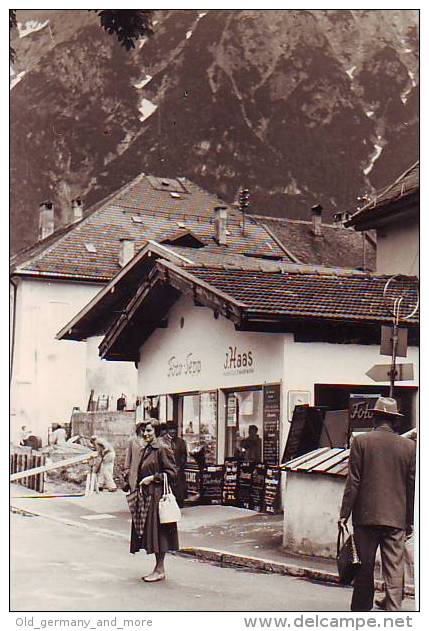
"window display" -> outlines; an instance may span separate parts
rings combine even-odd
[[[185,395],[179,398],[182,400],[182,425],[183,437],[187,444],[189,454],[194,458],[196,462],[202,466],[209,464],[216,464],[217,409],[217,392],[205,392],[205,393]]]
[[[250,390],[228,393],[227,400],[226,457],[234,457],[242,461],[251,462],[262,462],[263,428],[262,390]]]

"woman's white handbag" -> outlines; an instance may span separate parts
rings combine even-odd
[[[163,473],[163,495],[159,502],[159,520],[161,524],[176,523],[180,521],[181,517],[181,513],[175,497],[171,490],[166,473]]]

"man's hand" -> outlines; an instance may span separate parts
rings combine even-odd
[[[152,475],[150,475],[145,477],[140,481],[139,485],[144,485],[146,486],[150,484],[154,480],[154,476]]]
[[[414,529],[413,525],[408,525],[406,526],[405,535],[405,540],[407,540],[411,538],[413,534],[414,530]]]
[[[345,518],[340,518],[337,523],[338,523],[338,529],[341,530],[346,530],[347,528],[347,519]]]

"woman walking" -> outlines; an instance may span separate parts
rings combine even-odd
[[[147,511],[141,536],[137,532],[134,523],[132,521],[130,550],[133,554],[143,548],[149,554],[155,554],[156,562],[154,570],[148,575],[141,578],[146,582],[154,582],[164,580],[165,576],[164,560],[166,552],[179,549],[177,523],[161,524],[159,520],[159,502],[163,494],[164,472],[170,484],[174,482],[177,475],[173,452],[155,436],[155,426],[149,421],[142,423],[143,429],[142,434],[146,445],[141,454],[137,477],[137,481],[141,488],[145,506]]]

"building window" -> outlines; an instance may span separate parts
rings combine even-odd
[[[226,439],[226,457],[235,457],[243,461],[256,462],[262,462],[263,458],[263,396],[262,389],[256,390],[249,390],[229,392],[227,396]]]
[[[190,456],[194,455],[194,459],[203,460],[205,464],[215,464],[217,453],[216,445],[217,441],[217,392],[207,392],[203,393],[184,395],[179,398],[179,403],[182,407],[182,428],[179,427],[179,434],[181,429],[183,438],[187,444],[188,452]]]

